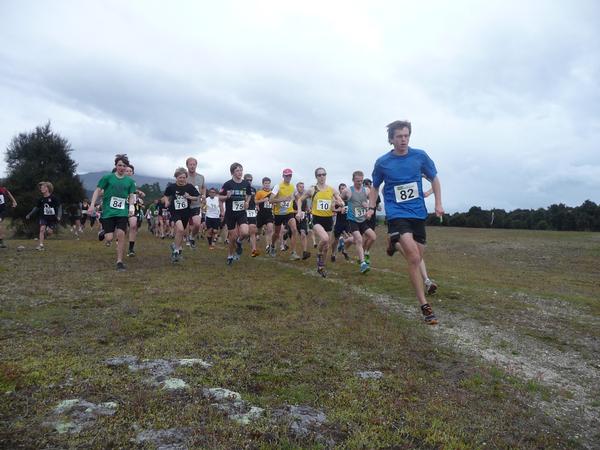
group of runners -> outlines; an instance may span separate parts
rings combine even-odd
[[[337,188],[327,185],[327,170],[321,166],[314,170],[315,183],[306,190],[303,182],[292,184],[293,171],[287,168],[282,171],[282,179],[274,185],[269,177],[262,178],[259,191],[252,186],[253,176],[244,172],[242,164],[235,162],[230,167],[231,178],[218,190],[214,188],[206,189],[204,177],[196,172],[197,160],[191,156],[174,174],[175,182],[168,185],[161,198],[148,208],[146,217],[155,233],[163,238],[169,231],[166,224],[172,224],[173,241],[170,250],[171,262],[181,262],[184,242],[195,249],[197,235],[202,230],[208,242],[208,248],[212,250],[222,228],[226,227],[227,265],[231,265],[242,256],[245,241],[249,241],[252,258],[260,254],[256,243],[261,235],[266,239],[265,253],[272,257],[289,246],[289,260],[309,259],[311,254],[308,250],[308,235],[311,228],[316,255],[316,271],[323,277],[327,277],[326,262],[330,259],[334,263],[339,252],[348,259],[348,247],[354,246],[361,274],[371,269],[370,250],[376,240],[376,211],[381,208],[379,190],[381,185],[388,229],[387,255],[393,256],[398,250],[407,261],[409,277],[427,324],[437,324],[437,319],[424,294],[435,293],[437,285],[428,277],[423,257],[426,242],[425,221],[427,214],[424,198],[432,192],[435,198],[435,214],[441,218],[443,212],[440,183],[434,163],[424,151],[410,147],[411,124],[407,121],[395,121],[388,125],[388,141],[394,147],[375,162],[371,180],[365,179],[363,171],[353,171],[351,185],[340,184]],[[126,242],[129,242],[128,256],[135,256],[136,235],[143,216],[141,208],[143,193],[137,189],[133,178],[134,169],[125,154],[115,156],[113,171],[100,179],[90,202],[85,202],[87,215],[91,217],[101,210],[101,228],[99,238],[109,244],[116,239],[117,271],[126,271],[124,261]],[[43,249],[45,237],[60,217],[61,207],[50,182],[40,182],[41,199],[27,217],[40,211],[39,249]],[[3,213],[6,201],[16,202],[5,188],[0,188],[0,218]],[[431,190],[424,191],[422,181],[423,177],[431,182]]]

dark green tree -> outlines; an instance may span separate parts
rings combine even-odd
[[[25,221],[24,217],[32,209],[40,195],[37,185],[40,181],[50,181],[54,187],[54,193],[60,200],[64,209],[74,203],[81,201],[84,195],[84,191],[81,181],[75,172],[77,166],[70,156],[72,149],[70,143],[64,138],[52,131],[50,121],[42,126],[38,126],[33,132],[21,133],[14,137],[8,147],[6,155],[7,169],[7,177],[4,182],[11,191],[19,203],[16,209],[8,209],[13,218],[12,225],[17,235],[32,236],[37,233],[37,220]]]
[[[146,194],[144,201],[145,204],[148,205],[156,199],[161,198],[163,193],[158,182],[151,184],[145,183],[138,188]]]

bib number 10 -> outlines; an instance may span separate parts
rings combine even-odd
[[[331,209],[331,202],[330,200],[326,200],[318,199],[317,206],[317,210],[322,211],[330,211]]]
[[[407,201],[419,198],[418,186],[416,182],[408,183],[409,184],[398,185],[394,187],[395,199],[398,203]]]

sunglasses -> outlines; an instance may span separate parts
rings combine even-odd
[[[325,176],[328,174],[324,173],[319,173],[315,175],[318,177],[321,176]]]

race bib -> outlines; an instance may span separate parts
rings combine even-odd
[[[282,201],[284,202],[280,202],[280,210],[282,210],[287,211],[290,205],[290,201]]]
[[[272,205],[269,201],[265,201],[263,204],[263,207],[268,209],[272,209]]]
[[[355,208],[354,209],[354,216],[357,218],[361,218],[365,216],[366,216],[367,209],[363,207],[357,207]]]
[[[317,211],[330,211],[331,209],[331,200],[319,199],[318,198],[317,205]]]
[[[248,218],[252,218],[257,217],[257,211],[254,209],[248,209],[250,210],[246,210],[246,214]]]
[[[243,211],[245,208],[245,201],[241,200],[235,200],[237,201],[232,201],[232,211]]]
[[[176,210],[180,210],[188,208],[188,202],[186,198],[182,197],[179,197],[174,199],[174,209]]]
[[[408,184],[398,185],[394,187],[395,198],[398,203],[407,201],[419,198],[419,194],[417,182],[413,182]]]
[[[5,202],[4,195],[2,194],[0,194],[0,205],[3,205]]]
[[[123,198],[116,197],[112,196],[109,203],[110,208],[117,209],[125,209],[125,206],[126,200]]]
[[[55,215],[55,210],[54,208],[47,205],[45,205],[44,208],[44,215],[46,216],[50,216]]]

